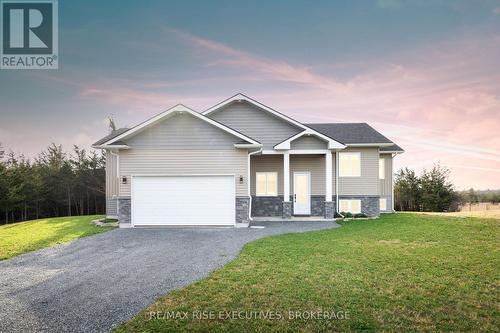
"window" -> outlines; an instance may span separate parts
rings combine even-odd
[[[342,199],[344,200],[339,200],[340,213],[341,212],[349,212],[355,214],[361,213],[361,200],[357,199],[349,200]]]
[[[339,177],[360,177],[360,152],[339,152]]]
[[[385,198],[380,198],[379,201],[379,209],[382,211],[386,211],[387,209],[387,199]]]
[[[256,172],[256,196],[277,196],[277,172]]]
[[[385,159],[383,158],[379,158],[379,179],[385,179]]]

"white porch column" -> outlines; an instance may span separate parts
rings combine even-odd
[[[289,166],[290,160],[290,156],[289,151],[285,151],[283,155],[283,159],[284,167],[283,166],[284,173],[283,177],[284,181],[284,202],[289,202],[290,200],[290,179],[289,181],[290,174],[290,170]]]
[[[330,150],[329,152],[325,154],[325,165],[326,175],[325,179],[326,183],[326,190],[325,201],[327,202],[331,202],[332,200],[332,179],[333,173],[332,175],[333,170],[333,166],[332,165],[333,161],[332,157],[332,153]]]

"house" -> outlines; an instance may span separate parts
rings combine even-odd
[[[200,113],[182,105],[175,106],[131,128],[118,129],[95,143],[92,147],[105,150],[106,158],[106,180],[107,216],[119,218],[121,227],[184,225],[248,226],[253,217],[281,217],[286,220],[294,216],[319,216],[330,220],[339,212],[362,213],[372,217],[393,210],[393,158],[404,150],[365,123],[325,123],[305,124],[291,118],[242,94],[238,94]]]

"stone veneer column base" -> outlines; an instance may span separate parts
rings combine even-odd
[[[325,201],[324,206],[324,218],[327,219],[332,219],[334,218],[335,210],[335,204],[333,201],[327,202],[329,201]]]
[[[292,203],[290,202],[283,202],[282,217],[282,218],[286,219],[290,219],[292,215]]]
[[[250,222],[249,215],[249,211],[250,199],[247,197],[236,197],[236,210],[235,208],[236,216],[236,224],[247,224]]]
[[[130,224],[131,222],[131,199],[129,198],[118,198],[118,220],[119,224]]]

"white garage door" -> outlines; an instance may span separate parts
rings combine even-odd
[[[131,204],[132,208],[132,226],[183,225],[235,225],[235,189],[234,176],[133,176]]]

